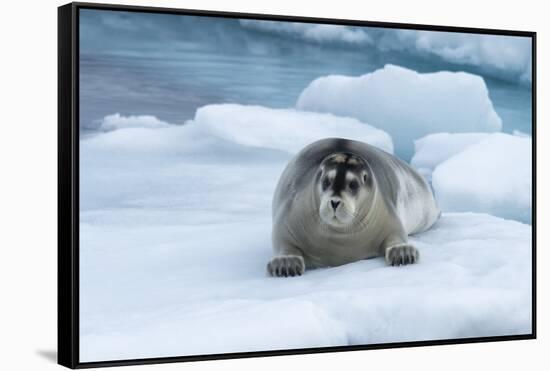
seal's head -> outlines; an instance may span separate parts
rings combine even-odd
[[[357,216],[364,212],[366,204],[369,202],[369,196],[372,192],[373,186],[373,175],[367,162],[359,156],[349,153],[335,153],[326,157],[321,163],[317,178],[316,186],[319,197],[319,214],[322,221],[331,226],[337,228],[348,227],[354,224]]]

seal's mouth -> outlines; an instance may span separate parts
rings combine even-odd
[[[319,210],[319,215],[324,222],[329,225],[339,228],[344,227],[352,223],[354,215],[353,214],[353,208],[350,208],[350,205],[343,199],[339,197],[328,197],[321,200],[321,204]]]
[[[334,210],[328,221],[329,223],[335,226],[342,226],[348,224],[347,222],[338,216],[338,212]]]

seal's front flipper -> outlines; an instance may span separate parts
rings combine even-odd
[[[273,257],[267,265],[267,270],[270,276],[275,276],[280,277],[297,276],[301,276],[305,271],[305,264],[303,256],[293,255],[281,255]]]
[[[403,238],[395,238],[388,238],[385,242],[383,246],[383,252],[385,259],[387,265],[396,266],[411,264],[418,262],[419,258],[419,252],[414,246],[407,242],[403,241]]]
[[[403,244],[399,245],[392,246],[386,249],[385,256],[385,260],[388,265],[394,266],[398,266],[403,265],[412,264],[416,263],[419,259],[419,253],[417,249],[413,246],[409,244]]]

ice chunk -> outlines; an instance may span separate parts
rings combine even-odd
[[[440,208],[445,211],[466,211],[483,212],[502,217],[530,223],[532,208],[532,142],[531,138],[498,133],[489,136],[485,139],[467,148],[436,167],[432,176],[432,183]]]
[[[166,177],[165,168],[190,161],[194,163],[212,163],[210,169],[217,169],[229,183],[223,187],[230,188],[239,174],[231,166],[219,167],[220,163],[242,163],[252,158],[256,162],[255,166],[282,169],[290,156],[312,142],[325,137],[340,137],[364,141],[391,153],[393,149],[392,141],[388,134],[355,119],[291,109],[274,109],[258,106],[248,106],[233,104],[206,105],[197,110],[195,118],[183,125],[152,125],[148,127],[129,127],[126,123],[155,123],[160,121],[155,118],[138,116],[130,119],[116,115],[108,116],[111,123],[116,116],[118,130],[97,133],[81,142],[81,161],[87,164],[87,169],[81,172],[81,192],[87,196],[81,198],[81,208],[87,209],[119,204],[136,205],[135,197],[144,190],[165,195],[167,205],[190,201],[190,197],[178,195],[183,185],[177,182],[159,185],[152,181],[153,174],[148,178],[143,178],[141,174],[147,168],[154,172],[159,171],[158,178]],[[219,176],[196,181],[210,191],[210,197],[219,197],[220,202],[230,202],[223,194]],[[257,174],[255,183],[267,189],[276,184],[277,175],[264,180]],[[121,170],[107,175],[104,168],[117,168]],[[187,179],[193,179],[197,170],[190,170]],[[95,192],[95,188],[109,191]],[[268,200],[272,194],[266,194]]]
[[[411,161],[411,165],[413,166],[429,180],[435,167],[466,148],[488,137],[487,133],[438,133],[428,135],[414,141],[415,149],[415,153]]]
[[[170,125],[165,122],[160,120],[154,116],[149,115],[129,116],[125,116],[115,113],[116,114],[109,115],[100,120],[100,124],[99,129],[106,131],[128,128],[156,128],[167,127]]]
[[[353,118],[347,117],[340,117],[330,114],[302,111],[294,109],[274,109],[261,106],[230,104],[217,104],[204,106],[198,109],[192,122],[207,133],[241,145],[282,150],[291,153],[296,153],[308,144],[320,139],[330,137],[337,137],[362,141],[371,144],[391,153],[393,152],[393,145],[391,137],[385,132]]]
[[[186,153],[225,150],[232,146],[235,151],[246,151],[246,146],[295,153],[307,145],[319,139],[330,137],[338,137],[363,141],[378,147],[390,153],[393,153],[393,144],[390,136],[383,131],[351,118],[313,112],[306,112],[294,109],[273,109],[261,106],[230,104],[214,104],[201,107],[196,111],[194,119],[188,121],[183,125],[173,125],[159,120],[153,116],[131,116],[127,117],[117,114],[106,116],[102,121],[102,128],[111,132],[95,136],[84,142],[84,146],[102,147],[113,151],[133,153],[141,152],[179,154]]]
[[[336,115],[353,117],[388,132],[393,139],[397,154],[409,158],[413,151],[413,140],[431,133],[440,132],[493,132],[501,130],[502,123],[491,102],[485,82],[481,77],[463,72],[443,72],[421,74],[411,70],[387,64],[384,68],[358,77],[331,75],[318,78],[309,84],[299,96],[296,106],[300,109],[321,112],[329,112]]]

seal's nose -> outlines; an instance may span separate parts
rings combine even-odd
[[[340,203],[340,201],[336,201],[332,200],[330,202],[333,209],[336,211],[337,208]]]

